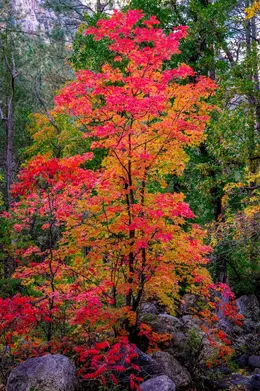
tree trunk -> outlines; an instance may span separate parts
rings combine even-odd
[[[13,115],[13,94],[9,99],[8,108],[8,112],[6,124],[7,138],[6,162],[7,172],[7,204],[8,208],[10,207],[12,200],[11,191],[11,187],[13,180],[13,146],[14,136]]]
[[[258,172],[260,159],[259,158],[258,144],[257,139],[260,135],[260,105],[259,92],[260,90],[259,85],[258,62],[257,33],[257,29],[255,17],[254,17],[247,21],[246,28],[246,45],[248,62],[249,64],[250,78],[253,83],[253,87],[248,95],[249,111],[248,119],[249,117],[248,144],[248,155],[249,165],[248,163],[249,172],[253,177],[250,183],[250,188],[254,189],[257,185],[254,176]],[[249,250],[249,259],[252,269],[253,274],[258,266],[258,250],[259,232],[258,234],[255,220],[253,220],[249,229],[249,236],[248,240]],[[246,0],[246,6],[248,7],[252,4],[250,0]],[[255,196],[252,189],[250,195]]]
[[[14,130],[13,107],[15,91],[15,80],[18,75],[16,71],[15,61],[13,52],[9,50],[8,43],[3,43],[0,36],[0,45],[3,51],[3,56],[9,81],[8,95],[7,99],[7,103],[4,109],[0,108],[1,119],[5,125],[6,137],[6,204],[8,210],[12,202],[11,190],[11,186],[13,182],[14,150]],[[13,273],[15,269],[15,261],[9,253],[3,261],[3,270],[4,278],[9,278]]]

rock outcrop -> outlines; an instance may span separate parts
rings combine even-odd
[[[180,389],[184,389],[188,387],[191,383],[192,380],[190,375],[186,368],[185,368],[170,354],[166,352],[160,351],[157,352],[152,354],[151,356],[155,361],[163,374],[168,376],[175,383],[177,388]]]
[[[260,322],[260,308],[258,300],[256,296],[254,295],[244,295],[237,299],[236,302],[238,307],[241,314],[245,316],[245,321]]]
[[[46,391],[76,391],[78,388],[78,381],[76,377],[76,368],[74,363],[68,358],[60,354],[54,355],[48,354],[41,357],[29,359],[16,367],[11,373],[7,381],[6,391],[29,391],[33,390]]]
[[[173,381],[168,377],[164,375],[162,375],[150,379],[146,381],[140,385],[141,391],[175,391],[176,389],[176,387]]]
[[[95,10],[95,2],[93,1],[88,2],[88,6],[86,2],[79,0],[66,0],[63,2],[56,2],[57,6],[55,8],[55,2],[48,0],[11,0],[14,20],[16,25],[20,27],[25,33],[32,34],[36,34],[41,33],[47,36],[52,33],[53,29],[57,28],[65,33],[66,36],[73,36],[81,22],[84,20],[84,13],[90,13],[92,5]]]
[[[252,368],[260,368],[260,356],[253,355],[249,357],[248,360],[248,366]]]
[[[14,21],[16,25],[20,26],[24,32],[32,35],[40,32],[45,33],[47,37],[53,30],[55,28],[61,29],[66,36],[73,37],[79,26],[84,20],[84,14],[93,14],[97,9],[98,5],[98,1],[94,0],[65,0],[61,1],[47,0],[10,0]],[[104,6],[105,12],[110,12],[114,9],[119,7],[120,1],[118,0],[113,2],[101,2],[102,10]]]
[[[214,356],[214,349],[210,344],[205,332],[201,327],[203,325],[203,321],[193,316],[194,310],[198,304],[198,297],[194,295],[186,295],[178,312],[178,317],[172,316],[164,312],[159,314],[159,307],[154,303],[148,303],[144,306],[141,314],[141,318],[144,322],[149,324],[155,332],[171,334],[172,338],[162,351],[157,352],[150,355],[158,372],[152,376],[164,375],[171,379],[176,385],[176,390],[189,389],[197,377],[201,375],[206,378],[216,377],[216,372],[219,379],[213,381],[206,381],[209,385],[208,390],[228,390],[230,386],[247,390],[260,390],[260,306],[257,297],[253,295],[248,295],[242,296],[236,301],[239,311],[244,317],[242,327],[231,321],[221,320],[217,326],[226,332],[235,349],[235,353],[234,360],[239,367],[244,369],[244,376],[238,373],[233,372],[226,366],[220,367],[213,371],[207,371],[206,366],[207,361]]]
[[[254,295],[243,296],[237,300],[238,308],[245,318],[242,327],[230,322],[225,324],[225,330],[235,349],[234,360],[238,366],[244,370],[242,375],[231,370],[229,366],[224,364],[216,369],[207,369],[206,363],[214,354],[206,334],[202,329],[203,321],[193,316],[189,311],[189,303],[195,303],[195,297],[188,296],[183,314],[180,310],[177,318],[159,310],[165,311],[154,302],[144,304],[141,313],[141,319],[151,327],[156,333],[166,333],[172,335],[172,340],[159,351],[151,354],[146,354],[137,348],[138,357],[134,359],[134,363],[140,367],[139,375],[145,380],[140,386],[142,391],[174,391],[189,390],[195,387],[200,378],[204,379],[204,389],[208,391],[219,390],[237,390],[242,389],[246,391],[260,391],[260,307],[257,299]],[[42,391],[76,391],[78,386],[76,375],[76,369],[74,363],[66,357],[59,355],[48,355],[41,357],[27,360],[15,368],[11,373],[8,380],[6,391],[30,391],[34,389]],[[128,386],[129,376],[129,370],[119,376],[119,380],[122,385]]]

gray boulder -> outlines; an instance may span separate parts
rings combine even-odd
[[[162,309],[157,302],[153,301],[148,301],[143,303],[142,303],[140,307],[139,312],[141,315],[142,316],[144,314],[151,314],[158,315],[162,310]]]
[[[184,325],[182,321],[176,317],[172,316],[168,314],[164,313],[164,314],[155,315],[148,317],[144,320],[148,325],[152,327],[153,331],[154,331],[160,334],[169,334],[173,337],[169,342],[167,350],[173,355],[179,358],[183,358],[185,351],[185,347],[187,340],[187,336],[184,331]]]
[[[153,360],[157,363],[160,368],[161,373],[168,376],[176,385],[177,388],[185,388],[190,385],[191,381],[192,381],[191,376],[187,370],[187,369],[181,366],[181,365],[173,356],[166,352],[159,351],[157,352],[152,354],[151,356]]]
[[[180,313],[183,315],[194,315],[199,308],[202,300],[200,296],[193,294],[186,293],[182,298],[182,301],[180,307]]]
[[[11,373],[7,381],[6,391],[31,391],[32,389],[36,391],[77,391],[78,383],[76,376],[76,368],[74,363],[68,358],[60,354],[54,355],[48,354],[41,357],[29,359],[16,367]]]
[[[250,379],[247,377],[243,376],[239,374],[233,374],[229,376],[209,383],[210,385],[211,390],[217,391],[224,390],[228,391],[232,389],[233,390],[237,390],[249,391],[253,390]]]
[[[260,356],[254,355],[253,355],[249,357],[248,360],[248,365],[253,368],[260,368]]]
[[[252,376],[250,383],[253,391],[257,391],[260,390],[260,374],[256,374]]]
[[[181,320],[183,323],[186,331],[194,329],[196,329],[203,337],[205,334],[201,327],[203,324],[202,320],[197,317],[190,315],[186,315],[182,317]]]
[[[160,369],[156,362],[148,355],[143,352],[138,348],[135,350],[138,355],[138,357],[134,358],[132,362],[140,367],[140,374],[139,372],[140,377],[147,378],[147,376],[151,377],[160,374]]]
[[[254,355],[259,355],[260,351],[259,342],[259,334],[253,333],[246,333],[244,328],[244,332],[243,335],[235,339],[235,343],[234,344],[237,352],[244,353],[245,351],[245,353],[248,357]]]
[[[246,368],[248,365],[248,356],[245,354],[242,355],[236,359],[236,363],[238,364],[240,368]]]
[[[242,296],[238,299],[236,301],[239,311],[245,318],[245,320],[250,320],[256,322],[258,322],[260,318],[260,308],[258,300],[255,295],[250,294],[252,295],[244,295]]]
[[[145,319],[144,319],[152,328],[155,332],[161,333],[165,333],[174,334],[179,331],[180,331],[183,326],[183,323],[176,317],[172,316],[168,314],[159,314],[158,316],[154,315],[155,316]]]
[[[167,376],[163,375],[162,376],[158,376],[150,379],[141,384],[140,387],[142,391],[175,391],[176,389],[175,383]]]
[[[165,350],[178,359],[184,359],[184,358],[188,359],[187,355],[188,348],[187,350],[188,342],[188,335],[183,333],[184,332],[176,331],[173,335],[171,340],[169,342],[168,346]]]

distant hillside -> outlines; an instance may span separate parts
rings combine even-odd
[[[56,30],[61,30],[68,36],[73,36],[75,31],[84,18],[84,13],[92,13],[92,8],[84,4],[80,1],[58,0],[12,0],[12,4],[14,20],[15,23],[21,26],[22,30],[29,34],[33,34],[41,32],[48,35],[52,33]]]
[[[99,0],[89,0],[85,1],[77,0],[11,0],[15,23],[21,26],[22,30],[30,34],[34,34],[38,32],[46,33],[48,35],[58,30],[62,31],[67,37],[73,37],[74,34],[79,25],[84,19],[84,14],[92,14],[98,11],[104,11],[108,12],[115,8],[118,8],[127,2],[121,0],[111,1],[105,1],[104,3]]]

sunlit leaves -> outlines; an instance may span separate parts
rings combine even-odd
[[[204,132],[212,107],[206,102],[217,87],[212,80],[201,77],[192,82],[186,79],[195,76],[191,68],[183,64],[171,71],[164,69],[164,61],[179,53],[179,41],[187,35],[187,27],[180,26],[167,35],[160,29],[156,18],[145,19],[141,11],[130,11],[125,14],[115,12],[110,19],[101,20],[86,32],[98,40],[107,37],[111,42],[110,47],[120,66],[104,65],[99,73],[88,70],[78,71],[75,81],[67,85],[55,99],[56,104],[51,117],[58,121],[64,117],[70,126],[64,134],[69,144],[69,130],[82,132],[82,137],[90,140],[92,151],[103,149],[107,152],[99,171],[87,170],[86,165],[94,156],[89,152],[68,157],[56,155],[52,149],[47,155],[34,156],[20,173],[18,182],[13,189],[13,196],[17,198],[9,215],[15,222],[12,233],[17,239],[17,255],[19,266],[15,274],[25,285],[33,287],[37,298],[31,302],[38,309],[38,296],[46,310],[45,337],[50,350],[75,349],[81,361],[85,361],[82,371],[85,379],[100,379],[104,385],[107,381],[106,372],[124,372],[126,363],[131,369],[131,359],[135,357],[134,348],[126,339],[135,335],[148,339],[153,346],[168,339],[168,335],[158,336],[144,324],[140,323],[139,309],[142,301],[154,297],[172,314],[184,291],[205,295],[212,281],[205,267],[210,248],[204,244],[204,231],[189,221],[194,217],[183,194],[167,192],[165,176],[174,173],[180,176],[187,159],[185,148],[197,145],[204,139]],[[36,141],[44,146],[56,131],[55,126],[46,122],[46,117],[39,117],[41,128],[33,131]],[[138,378],[132,373],[130,377],[131,388],[138,388]]]

